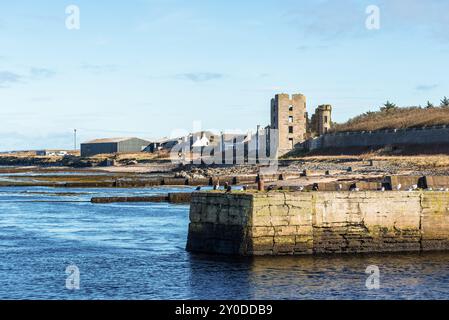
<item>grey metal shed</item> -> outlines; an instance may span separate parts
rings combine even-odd
[[[100,154],[127,153],[139,152],[143,151],[150,143],[149,141],[133,137],[126,138],[116,138],[98,139],[87,142],[81,144],[81,157],[87,157]]]

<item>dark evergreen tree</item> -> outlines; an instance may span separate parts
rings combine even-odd
[[[449,100],[446,96],[441,100],[441,105],[439,106],[444,107],[449,107]]]
[[[388,111],[386,112],[394,110],[398,108],[396,104],[389,102],[391,101],[387,101],[384,105],[380,110],[383,111]]]

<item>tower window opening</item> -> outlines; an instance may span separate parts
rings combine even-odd
[[[293,132],[293,126],[289,126],[289,133],[292,134]]]
[[[289,145],[290,149],[293,149],[294,147],[294,142],[293,138],[289,138]]]
[[[293,111],[293,105],[290,105],[289,107],[289,111]]]
[[[293,116],[289,116],[288,121],[289,123],[293,123]]]

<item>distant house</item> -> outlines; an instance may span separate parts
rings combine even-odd
[[[195,141],[193,142],[192,147],[196,148],[201,147],[205,147],[209,146],[210,142],[210,141],[206,134],[204,133],[202,133],[201,137],[199,136],[197,136]]]
[[[151,142],[148,145],[143,151],[153,153],[162,150],[169,150],[173,148],[175,146],[182,142],[182,138],[171,138],[173,139],[168,138],[164,138],[159,140]]]
[[[200,131],[202,132],[197,132],[189,134],[185,139],[191,143],[189,144],[193,147],[200,147],[215,146],[219,144],[220,142],[220,135],[218,135],[210,131]]]
[[[35,152],[36,156],[65,156],[69,154],[67,151],[63,150],[38,150],[36,151]]]
[[[49,152],[46,150],[37,150],[39,151],[35,151],[36,156],[45,156],[49,155]]]
[[[150,143],[149,141],[133,137],[126,138],[116,138],[98,139],[87,142],[81,144],[81,157],[87,157],[100,154],[129,153],[140,152],[144,150]]]
[[[215,147],[220,145],[221,143],[222,136],[220,134],[216,134],[210,131],[203,131],[191,133],[183,137],[175,138],[165,138],[151,142],[148,146],[144,151],[147,152],[151,152],[151,153],[163,150],[169,151],[173,149],[176,145],[181,145],[187,148],[194,148]],[[226,135],[222,137],[229,143],[232,149],[233,138],[237,138],[237,141],[242,142],[248,135]]]

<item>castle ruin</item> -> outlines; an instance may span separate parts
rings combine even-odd
[[[318,136],[321,136],[328,133],[331,128],[331,124],[332,106],[330,105],[320,105],[316,110],[314,115],[315,119],[315,131]]]
[[[332,105],[320,105],[315,111],[310,122],[308,118],[306,96],[299,94],[293,94],[290,98],[290,94],[277,94],[271,101],[271,124],[268,128],[278,130],[278,154],[281,156],[289,152],[312,136],[320,136],[326,134],[331,128]]]

